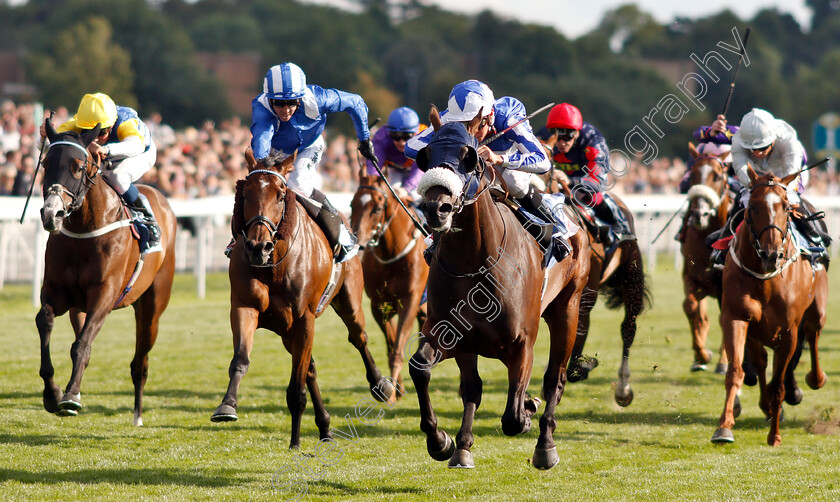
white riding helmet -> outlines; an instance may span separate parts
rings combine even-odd
[[[776,119],[764,109],[754,108],[742,118],[739,131],[740,143],[743,148],[751,150],[764,148],[770,145],[777,138],[776,127]]]
[[[264,80],[264,92],[270,99],[285,100],[301,99],[304,95],[306,90],[306,78],[304,72],[296,64],[288,62],[273,66],[268,71]]]
[[[483,118],[492,114],[495,100],[492,90],[485,84],[477,80],[469,80],[458,84],[452,90],[448,102],[448,112],[441,118],[443,123],[468,121],[474,118],[481,109]]]

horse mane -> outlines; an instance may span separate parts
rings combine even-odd
[[[278,234],[280,238],[285,239],[291,236],[291,232],[293,228],[293,223],[296,219],[298,209],[296,201],[296,195],[293,190],[286,188],[284,216],[278,227]],[[244,215],[244,197],[243,192],[246,179],[240,179],[236,183],[233,213],[231,221],[231,228],[234,238],[243,232],[246,223]]]

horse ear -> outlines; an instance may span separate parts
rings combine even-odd
[[[257,162],[253,154],[252,148],[249,145],[244,153],[246,164],[249,172],[255,169]]]
[[[475,170],[478,164],[478,157],[476,149],[466,145],[465,145],[460,148],[459,156],[461,164],[464,168],[465,172],[469,173]]]
[[[437,132],[440,128],[442,124],[441,121],[438,108],[432,103],[429,118],[430,123],[432,126],[434,131]]]
[[[758,179],[759,177],[758,175],[753,168],[751,164],[748,161],[747,166],[747,173],[749,177],[751,185],[755,183]]]
[[[418,167],[422,172],[426,172],[429,168],[428,164],[429,162],[428,153],[429,145],[419,150],[416,156],[415,162]]]
[[[282,161],[281,162],[279,171],[282,176],[286,177],[294,168],[294,163],[296,159],[297,151]]]
[[[97,123],[97,125],[92,129],[84,131],[80,136],[82,143],[86,146],[91,144],[98,136],[101,129],[101,123]]]
[[[55,129],[50,118],[45,118],[45,128],[48,139],[53,142],[58,133]]]
[[[467,129],[471,136],[475,136],[479,128],[479,126],[483,118],[483,106],[475,116],[471,119],[467,125]]]
[[[798,170],[796,173],[793,173],[786,176],[780,180],[780,183],[784,185],[788,185],[789,184],[801,174]]]
[[[690,154],[692,158],[696,158],[700,155],[696,147],[692,142],[688,142],[688,149]]]

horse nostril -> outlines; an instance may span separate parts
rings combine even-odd
[[[452,211],[453,207],[451,204],[447,203],[442,203],[439,207],[437,211],[440,214],[444,214],[449,213]]]
[[[269,254],[273,252],[274,248],[274,246],[272,242],[265,242],[262,248],[262,253],[265,254]]]

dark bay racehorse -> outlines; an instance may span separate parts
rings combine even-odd
[[[424,246],[422,233],[416,229],[411,219],[385,184],[384,180],[377,176],[367,176],[360,171],[360,185],[351,203],[351,226],[361,245],[365,250],[361,258],[364,277],[365,290],[371,301],[372,314],[385,335],[392,378],[402,385],[401,371],[403,366],[405,346],[411,334],[415,318],[419,321],[421,328],[426,316],[425,307],[420,305],[428,274],[429,268],[423,257]]]
[[[488,188],[494,171],[478,160],[474,135],[481,121],[481,112],[466,127],[461,123],[442,124],[434,108],[429,119],[436,132],[428,146],[418,154],[417,164],[427,172],[417,190],[424,194],[423,209],[438,245],[430,268],[428,284],[428,315],[417,350],[409,362],[409,370],[417,391],[421,415],[421,428],[426,435],[428,453],[437,461],[449,460],[449,466],[471,468],[475,464],[470,450],[473,443],[472,429],[475,413],[481,402],[482,382],[477,370],[478,356],[500,359],[507,367],[509,383],[507,403],[502,419],[502,431],[509,436],[528,432],[540,401],[526,396],[533,364],[533,351],[541,314],[548,326],[551,338],[549,360],[541,390],[547,406],[540,420],[540,432],[533,458],[533,466],[547,470],[560,461],[552,435],[556,425],[555,408],[561,397],[566,383],[566,367],[574,344],[582,293],[589,274],[589,250],[582,230],[571,236],[572,253],[561,262],[546,271],[542,266],[543,252],[504,203],[494,201]],[[454,443],[446,432],[439,429],[429,393],[431,369],[437,362],[454,357],[462,374],[460,388],[464,406],[462,425]],[[463,192],[453,186],[452,177],[466,182]]]
[[[581,300],[581,309],[576,341],[568,368],[569,381],[574,382],[587,379],[590,371],[598,365],[597,358],[581,355],[589,333],[590,316],[600,293],[606,296],[606,306],[612,310],[623,306],[625,315],[620,328],[622,339],[622,360],[618,372],[618,380],[615,385],[614,397],[617,404],[627,406],[632,402],[634,395],[630,382],[629,352],[635,338],[637,327],[637,320],[650,300],[640,250],[636,239],[625,239],[612,249],[608,249],[598,237],[598,229],[580,203],[575,209],[575,217],[579,225],[586,230],[590,251],[590,275]],[[549,180],[549,189],[552,193],[563,192],[570,203],[574,200],[564,178],[556,177],[553,172]],[[635,234],[634,219],[630,210],[619,197],[610,194],[624,214],[633,235]]]
[[[792,209],[787,197],[786,187],[799,173],[794,173],[780,180],[771,174],[758,175],[749,167],[750,197],[744,222],[731,245],[723,273],[723,287],[721,313],[725,349],[729,357],[730,365],[726,375],[726,401],[719,425],[712,438],[712,442],[732,442],[736,398],[744,378],[744,346],[748,347],[757,370],[760,389],[760,408],[770,420],[770,429],[767,439],[768,445],[777,446],[782,442],[779,428],[785,391],[784,377],[796,349],[800,329],[810,345],[811,370],[806,377],[807,384],[813,389],[821,388],[827,379],[818,362],[818,338],[825,323],[828,291],[827,272],[822,266],[812,267],[809,261],[802,258],[789,226],[789,217]],[[768,359],[765,347],[774,349],[772,377],[768,384],[765,376]]]
[[[683,308],[691,329],[694,358],[691,371],[704,370],[714,354],[706,346],[709,330],[706,296],[721,300],[721,273],[709,267],[711,250],[706,243],[706,238],[713,232],[721,228],[726,221],[732,202],[728,187],[728,174],[723,160],[730,154],[726,152],[717,155],[699,152],[691,142],[688,150],[694,161],[689,176],[690,187],[687,194],[689,202],[688,213],[681,246],[683,261],[682,277],[685,297],[683,304]],[[717,372],[725,373],[728,361],[722,344]]]
[[[43,228],[51,233],[47,243],[40,309],[36,321],[41,341],[41,375],[45,384],[43,399],[46,411],[63,415],[76,415],[81,406],[80,388],[83,373],[89,362],[92,344],[111,310],[132,305],[135,311],[136,333],[135,356],[131,363],[131,374],[135,391],[133,424],[142,426],[142,397],[148,371],[148,354],[156,341],[160,317],[169,302],[174,273],[176,220],[164,195],[149,186],[136,185],[149,200],[161,229],[162,251],[141,255],[129,228],[130,221],[116,191],[100,178],[100,160],[93,158],[86,147],[97,138],[99,127],[81,134],[70,132],[58,134],[48,120],[45,128],[51,144],[44,159],[44,203],[41,213]],[[68,312],[76,337],[71,349],[73,365],[71,378],[63,393],[53,381],[54,371],[50,354],[50,339],[55,317]]]
[[[246,178],[237,182],[232,228],[237,239],[230,257],[229,274],[231,290],[231,323],[234,353],[229,369],[230,382],[222,402],[211,417],[214,422],[235,421],[239,385],[249,366],[254,334],[257,328],[265,328],[278,334],[292,358],[291,376],[286,397],[292,420],[290,448],[299,448],[301,419],[306,403],[306,388],[310,392],[321,439],[329,438],[329,416],[320,395],[312,353],[315,321],[329,303],[347,327],[350,341],[361,353],[373,397],[394,402],[395,389],[388,379],[383,379],[368,349],[362,308],[363,281],[360,260],[356,257],[333,267],[333,254],[324,235],[297,200],[293,191],[286,186],[285,176],[293,166],[294,156],[286,159],[279,170],[256,165],[252,156],[247,156],[251,170]],[[332,280],[335,285],[325,298],[323,294]]]

